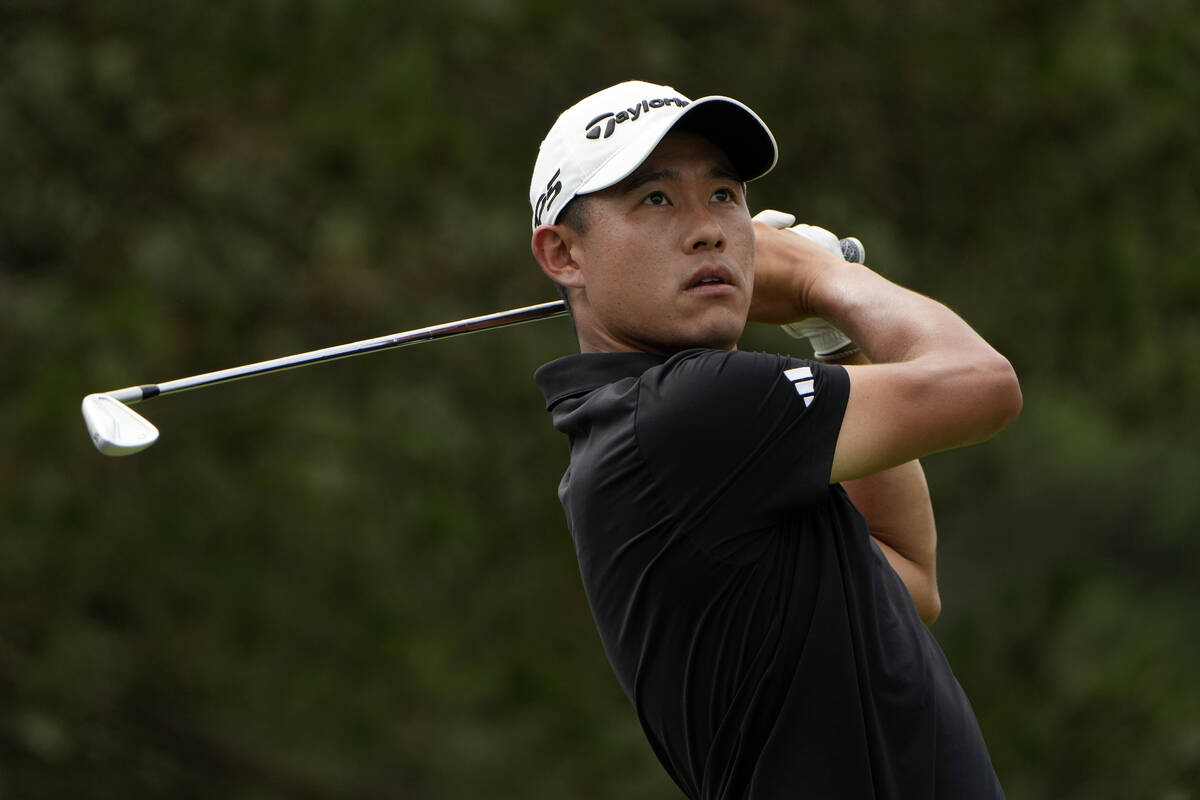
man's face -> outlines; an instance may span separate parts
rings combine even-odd
[[[587,196],[585,235],[572,237],[570,251],[585,284],[572,303],[583,349],[595,351],[637,351],[669,353],[693,347],[733,349],[744,328],[752,292],[755,238],[741,183],[724,154],[708,140],[692,133],[672,132],[632,174],[613,187]]]

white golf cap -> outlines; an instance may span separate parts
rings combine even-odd
[[[574,197],[611,187],[633,172],[650,154],[666,134],[683,121],[685,129],[704,135],[726,154],[742,181],[751,181],[768,173],[777,161],[776,141],[765,123],[744,104],[725,96],[708,96],[692,101],[669,86],[629,80],[588,96],[563,112],[543,140],[534,169],[530,190],[533,225],[556,222],[562,210]]]

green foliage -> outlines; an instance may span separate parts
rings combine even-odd
[[[0,10],[0,335],[6,353],[0,412],[0,795],[16,797],[675,797],[602,658],[554,492],[566,455],[530,379],[536,365],[575,349],[568,325],[549,323],[186,395],[145,408],[164,433],[160,445],[130,460],[102,459],[87,444],[76,408],[85,392],[160,380],[554,297],[528,255],[526,189],[538,141],[561,109],[585,93],[633,76],[745,99],[772,125],[784,153],[776,172],[751,188],[751,201],[863,239],[876,269],[952,305],[1012,359],[1025,383],[1025,414],[992,444],[928,460],[940,532],[944,616],[935,629],[973,702],[1011,797],[1194,799],[1200,780],[1200,659],[1190,615],[1198,605],[1200,278],[1192,255],[1200,170],[1200,14],[1184,0],[984,3],[614,3],[586,10],[534,0],[458,0],[437,4],[265,0],[254,4],[22,2]],[[779,351],[792,343],[776,331],[749,330],[746,345]]]

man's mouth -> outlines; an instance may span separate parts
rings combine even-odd
[[[691,278],[686,287],[686,291],[709,292],[719,291],[725,288],[732,288],[734,283],[732,274],[725,267],[706,267],[697,271]]]

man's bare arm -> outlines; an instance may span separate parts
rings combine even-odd
[[[872,364],[846,366],[852,387],[834,456],[831,482],[841,482],[872,475],[932,453],[987,440],[1014,418],[1021,408],[1021,393],[1012,365],[945,305],[892,283],[863,266],[846,262],[803,238],[757,224],[755,293],[749,318],[756,321],[786,322],[815,315],[827,319],[847,333],[865,352]]]
[[[962,320],[943,305],[891,283],[866,268],[847,263],[804,240],[758,224],[755,293],[749,318],[760,322],[785,323],[809,316],[825,317],[851,336],[864,352],[844,362],[851,380],[850,394],[829,481],[841,483],[867,521],[872,536],[907,587],[923,620],[931,623],[941,610],[936,578],[936,530],[925,477],[917,458],[938,451],[981,441],[993,435],[1020,411],[1021,393],[1011,365]]]

